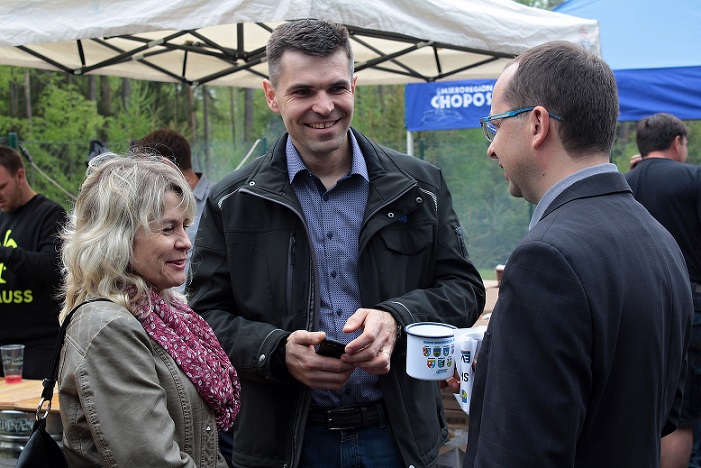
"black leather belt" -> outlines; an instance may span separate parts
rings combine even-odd
[[[360,429],[384,422],[386,419],[384,405],[381,401],[364,405],[358,405],[328,410],[320,409],[311,409],[308,414],[307,423],[326,427],[330,430],[335,430]]]

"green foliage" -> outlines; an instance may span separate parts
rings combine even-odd
[[[454,208],[461,222],[468,250],[474,263],[482,268],[493,269],[498,263],[505,263],[510,253],[526,231],[530,220],[531,206],[523,200],[511,197],[503,172],[496,161],[491,160],[487,155],[487,143],[480,129],[433,132],[420,132],[418,136],[423,148],[423,158],[441,168],[452,195]]]
[[[19,135],[29,135],[31,127],[31,122],[25,119],[16,117],[11,117],[4,113],[0,113],[0,135],[5,135],[11,132],[17,133]]]
[[[559,5],[566,0],[514,0],[517,2],[525,5],[543,9],[551,10]]]
[[[74,85],[67,85],[63,86],[53,85],[45,87],[38,101],[38,112],[41,118],[34,119],[32,130],[32,136],[43,141],[74,141],[84,139],[95,134],[106,120],[98,114],[95,102],[87,100],[77,89]]]
[[[31,121],[27,119],[11,118],[3,121],[0,126],[3,132],[16,132],[32,157],[32,161],[59,185],[71,194],[75,194],[82,178],[82,171],[85,157],[81,155],[80,150],[67,142],[86,141],[102,126],[105,120],[97,111],[95,103],[86,99],[74,84],[67,84],[58,75],[47,79],[36,101],[35,117]],[[70,196],[35,170],[28,164],[27,172],[29,181],[36,190],[67,206],[70,202]],[[40,146],[28,143],[30,141],[46,142]],[[87,155],[87,142],[83,150]]]
[[[204,86],[192,89],[180,84],[124,80],[120,78],[74,77],[38,70],[29,71],[32,100],[32,120],[27,118],[23,101],[24,69],[0,66],[0,144],[9,132],[15,132],[38,166],[70,194],[75,194],[83,178],[90,140],[98,138],[114,152],[127,151],[130,140],[137,139],[156,128],[168,127],[178,130],[191,141],[194,169],[202,171],[213,181],[218,181],[241,163],[248,152],[251,160],[269,148],[285,130],[281,118],[268,108],[262,89],[248,90]],[[510,253],[527,230],[533,207],[522,199],[513,198],[509,193],[502,169],[486,155],[487,144],[480,129],[414,133],[414,154],[441,168],[452,195],[455,210],[460,220],[470,256],[481,271],[493,273],[495,265],[506,262]],[[353,126],[379,143],[400,151],[406,151],[407,137],[404,125],[404,86],[357,86]],[[623,173],[628,170],[630,157],[637,153],[634,122],[619,123],[611,159]],[[34,189],[68,206],[71,198],[29,165],[28,177]],[[701,121],[689,122],[689,163],[701,164]],[[249,120],[246,96],[250,97]]]
[[[398,150],[405,150],[403,143],[405,139],[404,114],[404,86],[362,86],[356,87],[356,96],[354,116],[354,126],[369,137],[376,140],[384,142]]]
[[[112,116],[105,119],[105,132],[107,136],[105,143],[114,151],[122,151],[126,149],[128,142],[139,139],[147,134],[153,129],[162,126],[162,121],[159,117],[160,110],[165,108],[156,106],[157,95],[150,87],[143,82],[136,82],[132,88],[131,96],[125,101],[118,100],[116,112]]]
[[[688,157],[687,162],[691,164],[701,165],[701,121],[687,121],[686,124],[689,130],[688,139]]]

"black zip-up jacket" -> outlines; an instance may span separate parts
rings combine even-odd
[[[233,461],[239,467],[295,467],[299,459],[311,389],[291,378],[282,364],[286,337],[295,329],[318,330],[319,304],[315,259],[303,212],[288,179],[285,149],[288,135],[283,135],[268,153],[220,181],[210,192],[200,224],[192,260],[191,306],[210,323],[237,370],[242,386],[242,406],[234,428]],[[431,164],[375,144],[352,128],[366,161],[370,180],[369,196],[359,238],[359,279],[362,307],[388,310],[401,325],[426,321],[450,323],[460,328],[472,326],[483,309],[485,300],[483,281],[468,257],[457,216],[440,170]],[[391,425],[406,465],[420,467],[433,465],[448,434],[437,383],[411,379],[405,372],[406,340],[400,339],[393,352],[390,372],[380,378]]]

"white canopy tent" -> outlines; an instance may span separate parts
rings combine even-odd
[[[266,75],[265,44],[272,28],[281,21],[311,17],[346,24],[351,32],[359,84],[394,84],[494,77],[498,75],[509,58],[539,43],[559,39],[580,43],[599,52],[599,30],[597,22],[524,6],[510,0],[176,0],[166,2],[159,0],[0,0],[0,64],[65,71],[72,74],[102,74],[147,80],[258,88]]]
[[[497,77],[509,59],[530,47],[552,40],[568,40],[600,53],[598,22],[525,6],[510,0],[174,0],[167,2],[160,0],[0,0],[0,64],[55,70],[77,75],[96,74],[156,81],[179,82],[193,86],[205,84],[257,88],[267,73],[265,45],[272,29],[281,22],[302,18],[315,18],[346,24],[351,34],[359,85],[412,83]],[[407,131],[407,147],[410,154],[413,150],[413,135]]]

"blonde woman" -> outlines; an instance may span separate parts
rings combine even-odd
[[[118,156],[109,153],[92,160],[74,208],[63,233],[64,305],[60,318],[62,322],[73,308],[80,305],[68,325],[58,376],[64,451],[72,467],[226,467],[217,445],[217,431],[229,430],[239,409],[240,385],[234,368],[208,325],[186,305],[184,297],[173,289],[184,282],[187,254],[191,246],[186,229],[196,210],[195,199],[185,179],[175,166],[159,157],[144,155]],[[89,299],[108,299],[85,303]]]

